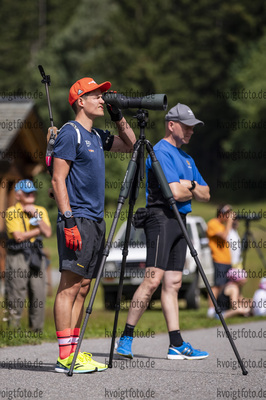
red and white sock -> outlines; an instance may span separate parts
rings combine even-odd
[[[56,332],[58,340],[59,348],[59,357],[62,359],[68,358],[71,353],[72,345],[72,335],[71,337],[72,330],[69,328],[67,328],[62,331],[58,331]]]
[[[80,332],[80,328],[73,328],[75,329],[71,330],[71,342],[72,346],[71,348],[71,352],[70,354],[74,352],[75,352],[76,348],[79,338]]]

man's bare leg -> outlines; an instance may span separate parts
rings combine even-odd
[[[64,329],[77,327],[81,322],[83,306],[85,298],[89,290],[90,280],[86,280],[81,276],[74,273],[70,271],[62,271],[59,285],[57,293],[55,300],[54,309],[54,315],[56,330],[59,331],[63,331]]]
[[[159,285],[164,275],[164,270],[157,268],[151,267],[146,268],[145,276],[143,281],[134,294],[131,303],[127,319],[127,324],[135,326],[146,309],[148,305],[153,294]]]
[[[73,307],[72,312],[71,323],[71,327],[72,329],[81,327],[80,326],[82,321],[84,309],[84,303],[90,289],[91,280],[89,279],[83,279],[81,283],[80,288],[76,297]]]
[[[117,349],[117,353],[124,356],[124,357],[133,358],[133,354],[131,348],[133,337],[134,328],[142,315],[146,309],[151,299],[152,295],[159,285],[162,279],[164,274],[164,270],[158,268],[152,267],[148,267],[145,272],[145,276],[143,281],[134,294],[131,303],[124,331],[120,339]]]
[[[173,331],[179,330],[179,313],[178,296],[178,292],[181,286],[182,282],[182,272],[178,271],[166,271],[164,275],[161,294],[161,301],[163,313],[167,324],[168,332]]]

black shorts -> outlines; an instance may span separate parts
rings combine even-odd
[[[214,285],[219,287],[220,286],[224,286],[229,280],[227,277],[227,273],[231,267],[231,265],[229,264],[225,264],[214,262],[213,261],[214,267]]]
[[[102,253],[104,248],[105,236],[105,223],[104,219],[99,222],[84,218],[75,217],[76,222],[82,239],[82,249],[76,251],[66,248],[64,231],[65,223],[63,220],[57,223],[57,229],[58,250],[59,256],[59,268],[60,272],[63,270],[68,270],[82,276],[87,279],[91,279],[96,278],[102,257]]]
[[[185,238],[177,220],[174,215],[173,211],[167,208],[151,207],[150,209],[150,215],[145,222],[144,230],[145,230],[147,245],[147,254],[146,267],[156,267],[164,270],[179,271],[183,271],[186,256],[187,244]],[[180,214],[185,225],[186,227],[186,217],[184,214]]]

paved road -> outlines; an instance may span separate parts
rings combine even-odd
[[[188,331],[183,334],[184,339],[191,342],[194,347],[206,350],[211,354],[206,360],[182,361],[166,360],[166,354],[168,343],[168,338],[167,334],[156,335],[152,338],[136,338],[133,345],[134,361],[119,360],[116,355],[113,362],[113,368],[103,372],[88,374],[68,376],[54,372],[54,366],[58,353],[57,343],[46,343],[41,345],[31,346],[12,347],[0,349],[0,374],[1,378],[0,393],[0,399],[10,400],[19,398],[56,399],[73,399],[77,400],[90,399],[100,400],[109,398],[116,399],[190,399],[204,400],[209,399],[239,399],[266,398],[265,372],[266,368],[266,319],[257,322],[228,326],[233,338],[237,337],[235,343],[248,372],[248,376],[243,376],[229,342],[224,333],[222,327],[193,331]],[[82,344],[82,351],[93,351],[94,358],[99,361],[108,360],[110,347],[110,338],[84,340]]]

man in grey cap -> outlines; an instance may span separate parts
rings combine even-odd
[[[150,156],[146,162],[147,186],[146,184],[147,217],[144,223],[147,245],[146,273],[143,281],[136,291],[133,297],[124,331],[118,343],[117,353],[125,357],[133,358],[133,354],[131,349],[133,338],[134,329],[138,321],[150,302],[151,297],[162,281],[161,298],[162,308],[169,334],[170,345],[167,356],[168,359],[200,359],[208,357],[208,352],[195,349],[188,343],[183,341],[179,328],[178,292],[182,282],[182,273],[185,261],[187,245],[178,222],[163,195],[153,172]],[[206,203],[210,198],[209,188],[197,169],[194,161],[188,154],[181,150],[182,144],[188,144],[193,133],[194,125],[204,125],[202,121],[196,119],[192,111],[188,106],[179,103],[171,109],[165,117],[165,137],[154,146],[155,155],[160,163],[173,194],[180,214],[186,224],[186,214],[192,211],[191,206],[191,199]]]

